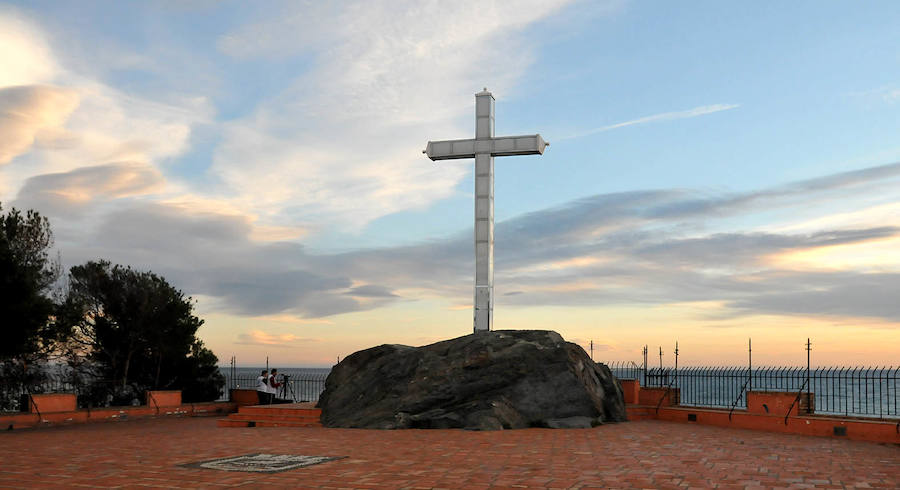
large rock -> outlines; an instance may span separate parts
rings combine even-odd
[[[389,429],[408,428],[447,428],[492,429],[538,427],[572,428],[626,420],[623,394],[618,382],[605,365],[594,363],[580,346],[567,342],[555,331],[509,330],[478,333],[417,348],[399,345],[383,345],[360,351],[347,357],[331,370],[319,402],[324,426]]]

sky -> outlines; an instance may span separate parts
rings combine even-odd
[[[592,351],[596,360],[640,362],[643,345],[669,366],[678,341],[680,365],[744,364],[752,337],[754,365],[798,365],[806,362],[805,341],[811,338],[813,365],[897,365],[900,360],[900,9],[896,1],[825,2],[449,1],[242,2],[238,1],[56,2],[0,2],[0,201],[4,208],[35,209],[49,218],[64,268],[101,258],[160,274],[196,301],[196,311],[205,321],[198,334],[224,364],[234,355],[239,365],[327,366],[360,349],[386,343],[422,345],[471,333],[474,272],[472,160],[431,162],[422,153],[427,141],[474,137],[474,94],[486,86],[496,97],[496,135],[540,134],[552,144],[543,155],[495,159],[495,329],[551,329]]]

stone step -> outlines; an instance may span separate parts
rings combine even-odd
[[[314,403],[296,403],[290,404],[243,406],[239,407],[238,413],[231,413],[227,419],[222,419],[217,422],[219,427],[321,427],[320,419],[321,415],[321,409],[314,408]]]
[[[322,427],[321,423],[317,422],[311,423],[307,423],[288,421],[256,421],[256,427],[298,427],[305,428]]]
[[[262,414],[249,414],[238,413],[229,415],[229,419],[233,420],[254,421],[285,421],[305,423],[319,423],[321,417],[317,416],[297,415]]]
[[[627,416],[629,420],[634,421],[649,419],[654,419],[657,417],[656,412],[656,408],[654,407],[643,405],[627,405],[626,408]]]
[[[291,427],[304,428],[323,427],[319,422],[308,422],[277,420],[240,420],[228,418],[229,419],[217,419],[217,427],[237,428],[256,427]]]
[[[239,408],[239,414],[256,415],[267,415],[300,416],[316,417],[317,418],[321,416],[321,409],[309,408],[273,408],[270,406],[243,406]]]

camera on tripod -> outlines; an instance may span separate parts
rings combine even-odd
[[[282,374],[281,377],[281,398],[284,399],[293,401],[294,397],[294,393],[293,388],[290,383],[291,375],[286,374]]]

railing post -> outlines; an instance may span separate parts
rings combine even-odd
[[[676,341],[675,351],[674,352],[675,358],[674,375],[673,382],[675,387],[677,387],[678,373],[678,354],[679,356],[678,342]]]
[[[807,347],[806,345],[807,355],[806,383],[807,385],[807,407],[806,405],[807,414],[811,413],[811,392],[810,369],[810,359],[811,345],[810,340],[808,337]]]
[[[660,345],[659,350],[659,360],[660,372],[662,372],[662,357],[663,353]]]
[[[748,381],[749,379],[747,391],[752,391],[752,339],[748,339]]]
[[[643,385],[647,387],[647,382],[648,360],[648,347],[646,344],[643,348]]]

